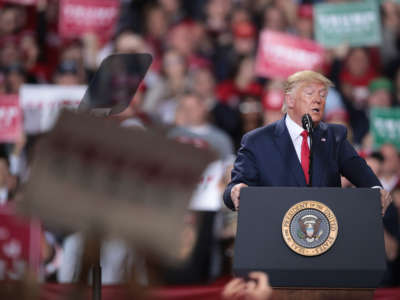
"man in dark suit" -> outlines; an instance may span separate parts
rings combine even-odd
[[[311,71],[302,71],[289,76],[285,84],[284,118],[267,126],[256,129],[243,136],[236,160],[232,172],[232,178],[224,193],[224,202],[229,208],[237,210],[239,206],[240,189],[249,186],[292,186],[341,187],[340,175],[344,176],[357,187],[368,187],[381,189],[382,215],[391,201],[390,194],[382,188],[379,180],[347,140],[347,130],[344,126],[335,124],[327,124],[322,122],[328,88],[333,85],[331,81],[319,73]],[[302,126],[302,117],[306,114],[310,115],[314,125],[314,131],[312,135],[312,149],[313,153],[311,171],[309,171],[310,138]]]

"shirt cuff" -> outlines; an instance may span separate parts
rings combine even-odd
[[[381,186],[373,186],[370,188],[376,189],[380,189],[381,190],[384,188]]]

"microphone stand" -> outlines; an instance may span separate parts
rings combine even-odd
[[[309,171],[308,169],[309,177],[309,183],[306,185],[309,187],[313,186],[312,185],[312,170],[313,150],[313,144],[312,139],[313,131],[313,122],[311,116],[308,114],[304,114],[301,120],[303,129],[307,131],[310,139],[310,144],[309,163]]]
[[[92,267],[92,299],[95,300],[101,300],[102,296],[102,278],[101,280],[102,274],[100,261],[101,253],[101,246],[100,241],[95,247],[95,252],[96,250],[94,261]]]
[[[313,131],[311,131],[309,132],[310,142],[310,146],[309,163],[309,171],[308,169],[309,175],[309,181],[308,186],[311,187],[312,187],[312,170],[313,152],[313,141],[312,134],[313,136]]]

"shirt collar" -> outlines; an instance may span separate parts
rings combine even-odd
[[[288,114],[286,114],[285,123],[292,140],[294,140],[298,138],[304,130],[303,128],[292,120]]]

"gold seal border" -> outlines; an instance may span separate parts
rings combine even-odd
[[[292,206],[286,213],[283,219],[282,224],[282,235],[285,242],[291,250],[301,255],[306,256],[316,256],[324,253],[331,248],[335,241],[337,237],[338,231],[338,225],[336,217],[330,208],[324,204],[320,202],[311,200],[307,200],[298,203]],[[328,236],[325,242],[319,246],[314,248],[306,248],[296,243],[293,239],[290,232],[290,225],[295,215],[299,212],[306,209],[314,209],[320,211],[328,219],[330,227],[330,231]]]

